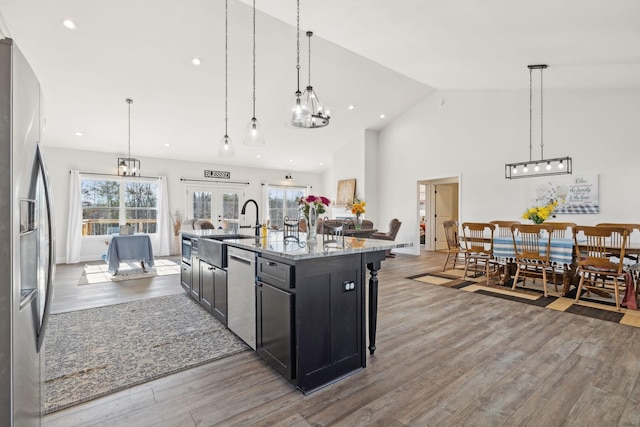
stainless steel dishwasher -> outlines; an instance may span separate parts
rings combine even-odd
[[[227,327],[255,350],[256,348],[256,316],[255,289],[256,267],[256,253],[230,246],[227,247],[228,262],[227,272],[228,284],[227,294],[228,302]]]

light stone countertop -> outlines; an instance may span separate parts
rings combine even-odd
[[[223,239],[227,245],[267,255],[293,260],[307,259],[379,251],[412,246],[412,243],[404,243],[395,241],[349,237],[344,237],[344,248],[333,243],[324,248],[321,233],[317,237],[317,245],[308,245],[306,241],[306,233],[300,233],[300,240],[289,238],[285,239],[282,231],[269,230],[266,237],[256,237],[248,234],[242,238],[234,238],[239,234],[230,234],[221,230],[183,230],[182,234],[200,238]]]

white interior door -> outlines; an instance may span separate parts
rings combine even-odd
[[[454,208],[455,202],[454,197],[458,197],[454,187],[456,184],[443,184],[441,185],[435,185],[435,205],[436,243],[436,250],[446,250],[447,246],[443,223],[446,221],[454,219]]]
[[[217,228],[221,228],[225,229],[234,224],[238,224],[240,215],[240,201],[245,199],[245,194],[244,189],[237,188],[195,185],[186,186],[186,212],[187,218],[204,219],[208,220]]]

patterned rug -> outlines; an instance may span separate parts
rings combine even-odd
[[[249,349],[250,348],[198,304],[185,294],[172,295],[65,313],[50,315],[45,344],[46,381],[45,386],[45,413],[49,413],[177,372],[187,369]]]
[[[144,271],[139,262],[121,262],[117,275],[113,275],[108,272],[108,265],[105,263],[91,264],[86,264],[77,286],[90,285],[107,282],[129,280],[168,275],[175,275],[180,274],[180,263],[171,259],[154,259],[154,267],[148,268]]]
[[[488,286],[486,277],[469,278],[463,279],[463,270],[457,269],[443,272],[433,272],[416,275],[407,278],[421,282],[453,288],[484,295],[552,309],[632,326],[640,328],[640,311],[621,308],[621,311],[616,311],[615,300],[602,298],[595,295],[588,297],[582,296],[579,302],[575,303],[575,287],[567,297],[560,296],[560,292],[556,292],[552,283],[547,284],[548,296],[544,297],[541,280],[537,280],[534,284],[530,278],[523,288],[520,280],[515,290],[511,289],[512,282],[506,286],[502,285],[495,279],[490,279]],[[561,290],[562,284],[557,287]]]

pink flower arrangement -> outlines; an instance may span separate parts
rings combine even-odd
[[[315,206],[316,214],[320,215],[326,212],[325,207],[328,207],[330,203],[329,199],[323,196],[309,195],[305,197],[300,197],[296,199],[299,206],[299,208],[307,219],[309,218],[309,211],[311,206]]]

